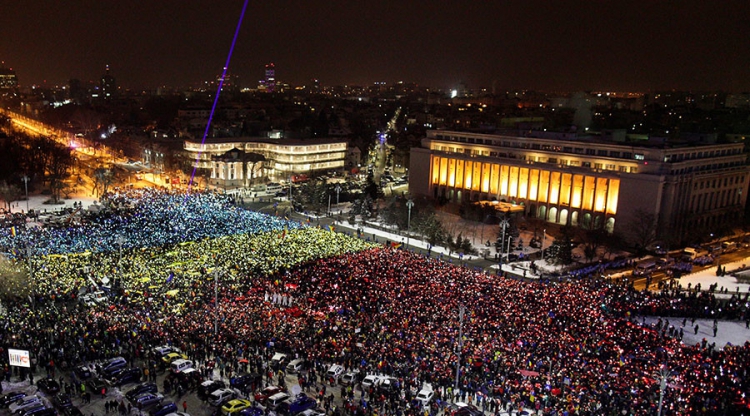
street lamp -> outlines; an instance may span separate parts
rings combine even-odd
[[[462,304],[459,307],[459,333],[457,354],[456,371],[456,376],[454,390],[455,394],[459,393],[458,392],[459,381],[460,371],[460,365],[462,346],[462,326],[466,307]]]
[[[406,249],[408,250],[409,245],[410,233],[410,223],[411,211],[414,205],[413,199],[409,199],[406,203],[407,209],[408,207],[407,229],[407,240]]]
[[[24,183],[25,184],[25,188],[26,202],[27,208],[26,212],[28,213],[29,211],[29,207],[28,188],[28,181],[31,179],[26,175],[24,175],[21,179]]]
[[[546,233],[546,229],[543,229],[543,233],[542,252],[542,260],[545,261],[545,251]]]
[[[505,241],[505,237],[506,229],[510,224],[509,219],[504,217],[500,222],[500,226],[502,229],[502,238],[500,246],[501,251],[500,256],[500,264],[502,264],[502,260],[504,255]]]
[[[672,371],[669,370],[666,365],[662,365],[662,367],[655,373],[655,378],[659,379],[660,383],[660,393],[658,407],[658,416],[662,415],[663,400],[665,392],[667,385],[667,380],[673,376]]]
[[[335,188],[336,194],[337,194],[337,198],[336,200],[337,206],[339,203],[339,196],[340,192],[342,189],[340,185],[338,183]]]

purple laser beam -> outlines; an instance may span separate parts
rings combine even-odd
[[[203,152],[203,149],[211,124],[223,85],[233,52],[249,1],[250,0],[245,0],[236,28],[229,52],[224,66],[223,71],[217,90],[216,94],[205,130],[202,139],[201,144],[188,185],[187,194],[189,194],[191,190],[199,162]]]

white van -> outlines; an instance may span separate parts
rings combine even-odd
[[[193,363],[191,360],[183,359],[179,359],[174,361],[173,361],[170,366],[171,370],[175,373],[178,373],[189,368],[193,368]]]
[[[331,365],[327,372],[327,378],[329,379],[338,380],[338,378],[342,375],[343,375],[345,369],[340,365],[336,364],[332,364],[334,365]]]
[[[303,369],[305,365],[305,359],[300,358],[292,360],[286,367],[286,372],[290,374],[294,374],[297,373]]]
[[[283,402],[290,398],[289,394],[282,392],[273,395],[268,398],[264,404],[266,409],[274,410]]]
[[[273,365],[277,368],[281,367],[285,364],[287,359],[287,355],[283,353],[275,353],[272,358],[271,360]]]

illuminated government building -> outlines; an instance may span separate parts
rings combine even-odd
[[[684,238],[691,230],[708,230],[737,223],[744,211],[749,172],[742,143],[697,145],[677,147],[642,145],[597,139],[549,139],[431,130],[422,141],[422,147],[411,149],[410,168],[410,193],[455,202],[490,200],[504,201],[528,215],[542,218],[551,223],[619,230],[624,230],[636,212],[653,213],[658,220],[660,236],[668,232],[678,239]]]
[[[348,142],[336,139],[306,139],[302,140],[261,138],[224,138],[222,139],[207,139],[204,145],[200,140],[184,142],[184,149],[193,164],[199,156],[198,168],[209,170],[211,184],[232,188],[248,187],[255,183],[268,180],[277,181],[287,179],[296,174],[311,174],[333,170],[341,170],[344,166]]]

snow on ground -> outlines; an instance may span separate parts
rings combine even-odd
[[[691,345],[700,344],[704,338],[709,343],[715,343],[715,349],[721,349],[728,345],[741,345],[746,342],[750,342],[750,329],[747,328],[746,322],[740,321],[731,321],[719,320],[717,324],[718,328],[716,337],[713,336],[713,321],[705,319],[696,319],[694,325],[690,319],[687,319],[684,327],[682,326],[683,318],[677,317],[661,317],[663,324],[668,320],[670,325],[675,327],[678,332],[681,327],[684,332],[682,342],[686,345]],[[644,319],[639,317],[639,321],[648,324],[656,323],[660,317],[647,317]],[[698,331],[696,335],[694,326],[698,324]]]
[[[689,283],[693,288],[700,283],[702,290],[707,290],[711,284],[717,284],[717,290],[723,288],[727,289],[728,294],[735,293],[739,288],[739,293],[747,293],[750,289],[750,284],[739,282],[735,277],[730,275],[720,276],[716,276],[717,266],[708,268],[702,271],[682,276],[679,281],[683,288],[687,288]],[[734,262],[719,265],[729,272],[750,265],[750,257]]]

